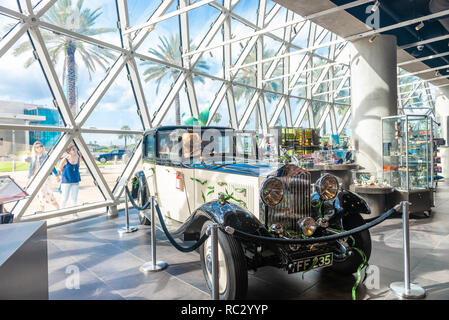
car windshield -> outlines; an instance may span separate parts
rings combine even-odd
[[[198,162],[211,160],[215,161],[220,160],[227,156],[232,156],[232,145],[233,147],[232,132],[228,136],[225,131],[214,129],[193,129],[189,130],[183,129],[174,129],[176,130],[159,131],[158,148],[159,158],[179,162],[184,162],[188,161]]]

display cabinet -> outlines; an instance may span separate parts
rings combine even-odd
[[[403,115],[398,116],[382,118],[383,164],[383,178],[384,182],[394,188],[396,192],[395,202],[406,200],[412,203],[410,207],[411,212],[430,212],[433,201],[433,194],[431,190],[433,179],[433,148],[432,144],[433,136],[432,123],[431,118],[425,115]]]

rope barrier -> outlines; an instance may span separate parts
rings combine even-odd
[[[392,208],[374,220],[361,226],[355,228],[344,232],[327,236],[316,238],[294,239],[276,238],[261,236],[251,234],[235,229],[231,227],[225,227],[225,231],[220,228],[223,232],[227,232],[245,240],[252,240],[257,242],[288,245],[291,244],[312,244],[331,241],[340,239],[351,236],[351,235],[368,229],[382,222],[397,211],[393,208]]]
[[[171,235],[166,226],[160,210],[159,206],[156,201],[155,208],[162,228],[166,236],[172,245],[178,250],[185,253],[194,251],[202,245],[209,236],[205,233],[196,243],[189,247],[183,247],[177,243],[175,239]],[[125,190],[132,205],[135,209],[140,210],[145,210],[150,204],[151,206],[151,201],[148,201],[144,206],[140,207],[136,204],[129,191],[128,186],[125,186]]]

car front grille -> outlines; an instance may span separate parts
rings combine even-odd
[[[284,196],[282,201],[275,207],[270,207],[266,209],[268,227],[275,223],[280,223],[283,227],[285,231],[288,230],[299,232],[300,230],[299,226],[297,222],[301,219],[312,215],[311,204],[311,177],[309,172],[305,171],[303,171],[293,176],[282,176],[278,178],[284,183]]]

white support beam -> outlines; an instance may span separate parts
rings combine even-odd
[[[43,164],[40,169],[31,181],[26,190],[30,197],[23,200],[18,201],[12,211],[14,215],[14,220],[20,220],[28,208],[31,203],[34,199],[42,186],[59,160],[61,155],[72,140],[71,134],[64,133],[58,141],[52,151],[48,156],[46,160]]]
[[[163,16],[160,16],[138,26],[128,28],[128,29],[123,32],[124,35],[137,31],[139,31],[142,29],[146,29],[154,27],[154,24],[172,18],[181,14],[186,13],[191,10],[195,9],[208,4],[214,1],[215,0],[204,0],[197,2],[189,6],[185,6],[180,9],[174,11],[167,14]]]
[[[151,118],[149,114],[145,96],[143,88],[139,74],[137,64],[133,56],[127,61],[127,69],[130,81],[135,97],[138,110],[144,129],[148,129],[152,127],[151,124]],[[127,0],[117,0],[117,4],[118,14],[120,25],[120,31],[125,30],[129,25],[129,18],[128,11]],[[132,50],[132,38],[128,35],[122,36],[123,42],[123,48],[127,50]]]
[[[348,108],[348,109],[345,114],[338,128],[338,133],[340,136],[345,127],[351,115],[351,108]]]
[[[266,28],[255,32],[251,34],[228,40],[218,44],[201,49],[194,50],[183,55],[188,56],[202,52],[209,51],[219,47],[241,41],[256,36],[264,35],[264,34],[273,32],[273,31],[281,29],[311,20],[340,11],[345,10],[368,3],[374,0],[360,0],[358,1],[354,1],[348,4],[331,8],[329,9],[312,14],[303,18],[299,18],[292,21],[287,22],[277,26],[271,27]]]
[[[106,181],[98,167],[95,160],[92,155],[83,139],[81,135],[74,136],[75,143],[92,177],[105,198],[107,200],[114,200],[112,193]]]
[[[27,30],[29,25],[26,23],[22,23],[18,22],[16,26],[11,30],[9,31],[5,37],[0,39],[0,58],[10,49]]]
[[[153,120],[153,126],[158,126],[162,121],[165,115],[173,102],[174,99],[178,93],[184,83],[186,79],[185,73],[181,73],[176,80],[173,85],[170,91],[164,100],[157,113]],[[221,13],[211,27],[201,42],[199,48],[206,47],[213,39],[216,34],[223,24],[226,18],[226,14]],[[192,56],[190,63],[192,70],[201,57],[202,53]],[[232,3],[232,7],[236,7],[235,6],[240,0],[234,0]]]
[[[85,123],[90,115],[103,97],[107,91],[119,74],[123,69],[127,62],[127,57],[122,54],[110,69],[105,78],[99,85],[92,94],[87,101],[84,106],[80,111],[76,119],[76,124],[79,128]]]
[[[36,51],[38,58],[40,62],[45,76],[48,82],[51,91],[53,95],[63,119],[66,124],[70,127],[75,127],[74,116],[71,111],[57,74],[52,61],[50,57],[43,38],[39,29],[36,25],[29,28],[28,33],[31,41]]]
[[[161,3],[148,20],[151,24],[154,24],[154,21],[163,15],[169,8],[173,2],[175,0],[163,0]],[[138,31],[132,42],[132,46],[134,49],[135,52],[139,46],[142,44],[148,35],[149,34],[149,30],[145,29]]]
[[[136,169],[138,165],[142,160],[142,139],[141,139],[134,150],[133,154],[131,158],[127,164],[125,169],[119,179],[113,190],[113,195],[115,199],[119,199],[121,196],[127,183],[130,180],[131,176]]]
[[[332,41],[322,44],[311,46],[307,48],[291,52],[275,58],[267,58],[262,60],[258,62],[248,63],[241,66],[238,68],[243,68],[252,66],[260,62],[265,63],[273,60],[280,57],[285,57],[297,55],[302,54],[306,52],[313,51],[318,49],[327,47],[348,41],[352,41],[368,37],[385,32],[411,25],[421,21],[426,21],[431,19],[435,19],[449,15],[449,10],[444,10],[437,13],[424,16],[420,18],[414,19],[409,20],[384,27],[365,32],[352,35],[347,37]],[[234,72],[237,68],[237,67],[231,68]]]

